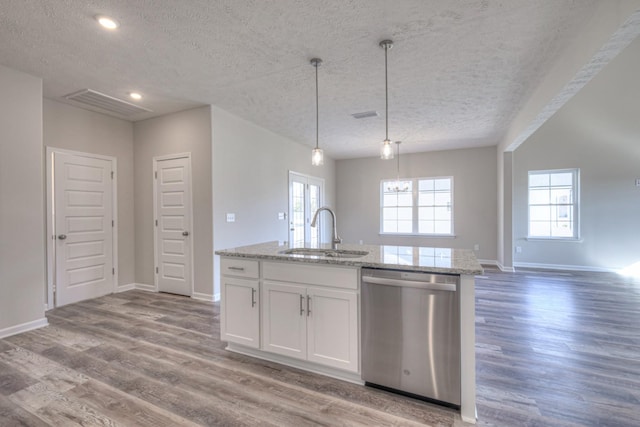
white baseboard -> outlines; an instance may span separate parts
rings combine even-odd
[[[209,302],[213,302],[214,300],[214,296],[210,294],[201,293],[197,292],[193,292],[193,295],[192,293],[191,298],[198,300],[206,301]]]
[[[497,261],[496,260],[496,264],[501,271],[506,272],[515,272],[515,265],[510,267],[509,266],[505,266],[500,263]]]
[[[577,271],[598,272],[617,272],[619,269],[600,267],[573,265],[550,264],[538,263],[518,262],[514,262],[514,267],[527,268],[543,269],[558,270]]]
[[[134,285],[136,290],[140,290],[152,292],[157,292],[157,291],[154,285],[143,284],[139,283],[135,283]]]
[[[488,265],[492,265],[498,267],[501,271],[506,272],[513,272],[515,271],[514,267],[506,267],[504,266],[496,260],[488,260],[480,259],[477,261],[481,264]]]
[[[0,339],[4,338],[21,333],[36,329],[43,327],[48,326],[48,322],[45,316],[43,318],[29,322],[17,325],[2,329],[0,329]]]
[[[134,283],[129,283],[131,284],[119,285],[117,286],[115,292],[118,293],[127,291],[132,290],[134,290],[136,287]]]

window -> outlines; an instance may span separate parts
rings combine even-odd
[[[435,178],[417,178],[404,180],[399,183],[395,180],[382,180],[381,185],[381,234],[402,234],[444,236],[453,235],[453,177],[437,177]]]
[[[528,175],[528,213],[529,217],[528,232],[528,237],[533,238],[568,239],[579,239],[578,224],[578,197],[579,169],[530,171]]]

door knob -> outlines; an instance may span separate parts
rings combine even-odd
[[[59,240],[64,240],[68,237],[65,234],[61,234],[57,236]]]
[[[184,236],[188,236],[189,234],[189,232],[187,231],[183,231],[182,234]]]

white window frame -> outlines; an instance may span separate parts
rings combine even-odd
[[[568,168],[566,169],[534,170],[528,171],[527,178],[527,240],[543,240],[566,241],[578,241],[581,239],[580,234],[580,168]],[[531,188],[530,181],[531,175],[554,174],[560,173],[571,173],[572,177],[573,203],[570,205],[573,206],[573,236],[532,236],[531,231],[530,206],[531,208],[530,195]],[[547,188],[552,188],[551,183]],[[554,205],[552,202],[549,206]]]
[[[380,181],[379,194],[379,204],[380,208],[379,215],[379,234],[390,236],[411,236],[422,237],[445,238],[455,238],[455,227],[454,178],[453,176],[436,176],[432,177],[424,177],[400,179],[401,182],[412,182],[412,233],[394,232],[383,232],[384,208],[384,184],[393,181],[395,179],[384,179]],[[419,189],[419,182],[422,180],[436,180],[439,179],[450,179],[450,184],[451,202],[450,206],[451,218],[451,233],[419,233],[419,207],[418,203]]]

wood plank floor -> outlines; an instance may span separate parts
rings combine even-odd
[[[0,340],[0,426],[183,426],[272,425],[276,426],[337,425],[398,426],[410,425],[463,426],[457,411],[227,352],[219,339],[219,306],[169,294],[128,291],[48,311],[49,327]],[[528,271],[506,274],[488,268],[485,275],[477,279],[476,342],[479,426],[639,426],[640,414],[640,285],[613,274]]]

